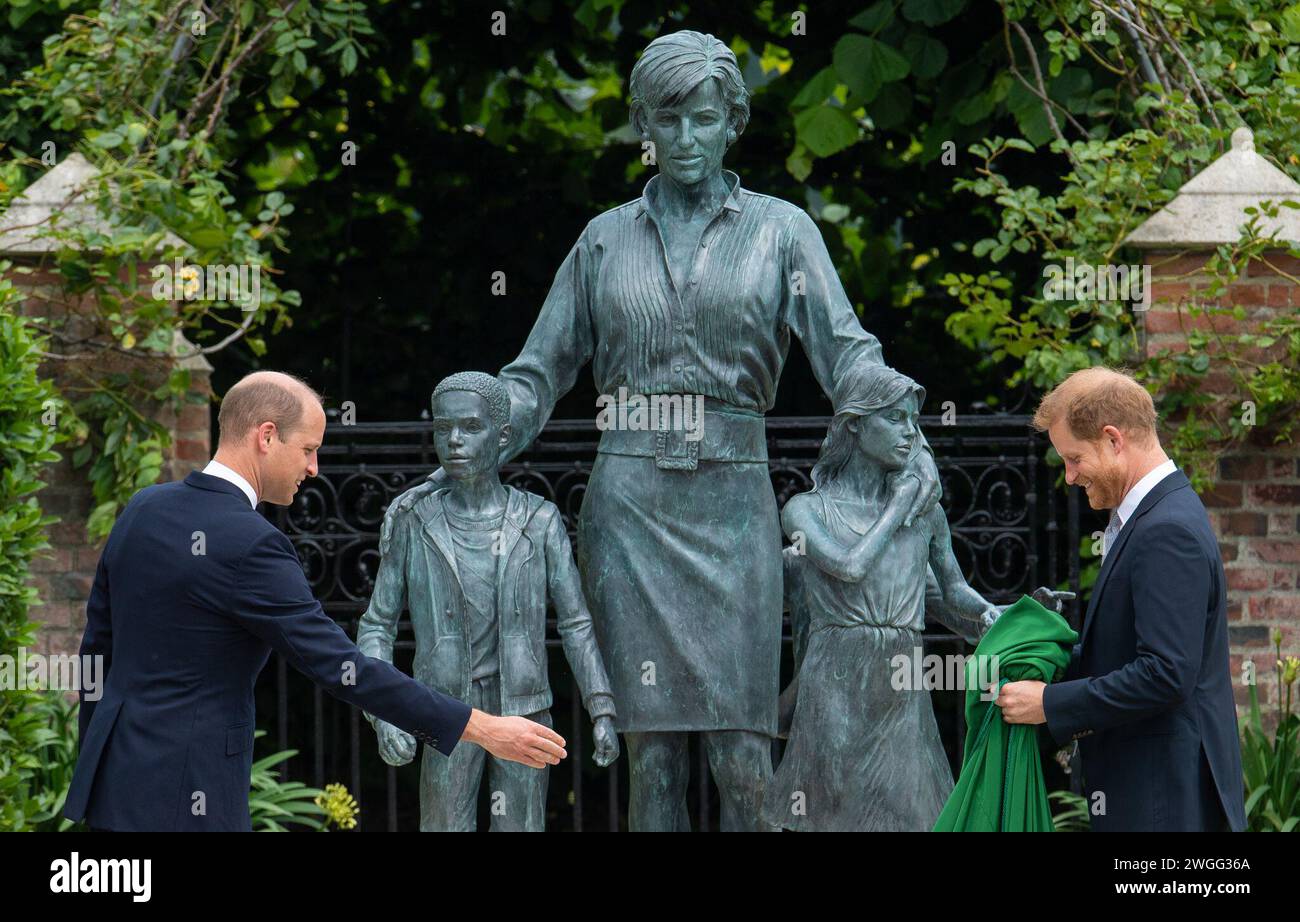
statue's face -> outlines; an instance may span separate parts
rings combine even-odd
[[[676,104],[652,110],[646,114],[645,124],[660,170],[681,186],[691,186],[719,173],[727,144],[727,127],[726,107],[717,80],[706,79]]]
[[[486,400],[477,393],[459,390],[443,392],[433,402],[434,444],[439,461],[450,478],[458,480],[481,476],[492,472],[497,468],[499,452],[505,443],[507,434],[493,424]]]
[[[866,458],[887,470],[893,470],[905,468],[920,437],[918,400],[916,394],[909,394],[892,405],[855,420],[858,449]]]

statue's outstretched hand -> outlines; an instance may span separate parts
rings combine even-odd
[[[1076,593],[1068,591],[1056,591],[1046,587],[1039,587],[1033,592],[1031,597],[1046,608],[1057,613],[1062,613],[1065,602],[1075,599]]]
[[[426,479],[409,488],[394,499],[386,509],[381,527],[379,547],[381,555],[387,553],[391,540],[395,520],[423,498],[441,487],[446,481],[445,469],[438,467]]]
[[[408,763],[413,759],[416,749],[416,741],[412,735],[389,723],[376,719],[375,727],[378,738],[380,755],[387,764],[394,766],[400,766]]]
[[[438,489],[447,478],[443,468],[439,467],[422,481],[409,488],[397,497],[390,506],[390,510],[395,509],[403,511],[410,509],[419,500]]]
[[[593,726],[593,731],[595,748],[593,759],[601,768],[607,767],[617,760],[620,754],[620,745],[611,717],[603,716],[596,719]]]

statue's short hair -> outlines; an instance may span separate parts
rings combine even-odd
[[[492,422],[499,428],[507,425],[510,421],[511,400],[507,389],[496,377],[486,373],[474,371],[466,371],[453,374],[445,378],[436,386],[431,398],[431,404],[440,395],[449,391],[466,391],[475,393],[481,396],[487,404]]]
[[[739,136],[747,125],[750,116],[749,97],[735,55],[728,46],[712,35],[685,30],[658,37],[648,45],[635,65],[630,78],[631,107],[630,120],[638,135],[644,134],[646,112],[678,102],[705,80],[712,78],[718,80],[726,108],[728,125]]]

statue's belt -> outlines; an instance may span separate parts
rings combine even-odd
[[[598,448],[599,453],[640,457],[654,457],[657,468],[669,470],[696,470],[699,461],[722,461],[766,464],[768,458],[764,416],[755,412],[715,408],[707,400],[701,419],[677,418],[663,421],[660,429],[632,428],[631,418],[611,411],[611,419],[631,423],[625,427],[606,428],[602,433]]]

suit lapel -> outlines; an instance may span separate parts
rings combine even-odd
[[[1175,470],[1154,486],[1143,499],[1131,517],[1124,524],[1116,538],[1115,544],[1106,554],[1100,571],[1090,597],[1079,642],[1083,642],[1094,619],[1094,615],[1107,582],[1137,525],[1138,520],[1153,508],[1166,496],[1175,490],[1189,485],[1189,481],[1181,470]]]

